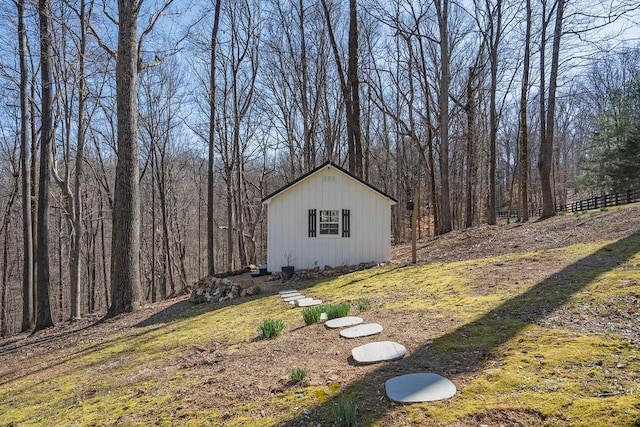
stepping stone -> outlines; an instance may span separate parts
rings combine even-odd
[[[310,298],[307,298],[299,300],[293,302],[297,302],[298,307],[306,307],[318,305],[322,304],[322,300],[317,300]]]
[[[286,298],[294,296],[303,295],[300,292],[296,291],[294,292],[290,292],[282,294],[280,294],[281,298]]]
[[[368,336],[377,334],[382,332],[383,328],[380,324],[374,323],[370,323],[368,324],[364,324],[351,327],[340,331],[340,336],[347,338],[355,338]]]
[[[457,391],[456,386],[449,380],[437,374],[431,373],[412,373],[391,378],[385,382],[385,390],[388,397],[395,402],[406,403],[428,402],[446,399],[455,395]]]
[[[298,300],[307,298],[303,295],[299,294],[300,295],[295,295],[287,297],[284,297],[283,300],[285,302],[289,302]]]
[[[294,293],[298,293],[298,290],[290,289],[286,289],[288,290],[280,290],[279,293],[280,295]]]
[[[352,349],[352,355],[354,360],[359,363],[372,363],[402,358],[406,353],[406,348],[402,345],[396,342],[390,341],[380,341],[366,344]]]
[[[295,305],[301,303],[299,302],[304,302],[307,300],[309,300],[310,301],[314,299],[310,297],[305,297],[300,299],[288,301],[289,303],[290,304]]]
[[[337,318],[329,320],[325,322],[325,326],[329,328],[340,328],[355,325],[363,322],[362,318],[354,316],[347,316],[345,317]]]

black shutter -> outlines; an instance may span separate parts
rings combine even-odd
[[[342,209],[342,237],[350,237],[350,210],[346,209]]]
[[[308,236],[311,237],[316,237],[316,209],[309,209],[308,220]]]

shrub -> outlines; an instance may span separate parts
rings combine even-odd
[[[254,295],[260,295],[262,292],[262,290],[260,286],[256,285],[254,288]]]
[[[304,380],[307,376],[307,373],[305,369],[297,368],[293,368],[290,375],[291,382],[295,384],[300,382]]]
[[[302,314],[306,325],[310,325],[316,323],[320,321],[321,313],[325,311],[325,306],[319,305],[321,306],[316,306],[306,307],[302,310]]]
[[[369,299],[364,298],[357,300],[357,308],[359,312],[361,312],[368,311],[370,308],[370,303]]]
[[[334,423],[336,427],[357,427],[357,407],[352,401],[348,400],[341,396],[333,407],[333,411]]]
[[[260,332],[262,336],[266,339],[274,338],[280,334],[284,329],[285,325],[283,321],[278,319],[274,319],[268,318],[270,319],[265,319],[259,327]]]
[[[344,302],[346,303],[342,303],[334,305],[328,305],[324,307],[327,314],[327,319],[329,320],[333,319],[347,316],[350,309],[349,303]]]

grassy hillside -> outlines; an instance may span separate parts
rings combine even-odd
[[[640,426],[640,207],[618,212],[598,212],[582,218],[569,217],[518,227],[484,228],[480,245],[490,239],[497,250],[460,245],[473,237],[473,230],[423,242],[423,263],[415,266],[392,264],[331,279],[295,284],[306,294],[333,303],[352,302],[351,314],[357,314],[356,301],[367,298],[372,308],[359,314],[367,321],[381,323],[385,329],[379,337],[347,340],[320,324],[305,326],[300,310],[283,304],[276,291],[290,285],[272,282],[261,295],[224,304],[192,305],[182,299],[149,307],[137,313],[80,329],[71,326],[19,341],[7,341],[0,344],[0,425],[64,425],[111,425],[332,425],[332,409],[339,395],[357,404],[359,426],[442,425]],[[396,405],[384,396],[384,381],[396,374],[427,371],[446,375],[460,390],[453,399],[428,404]],[[354,365],[349,358],[352,347],[378,339],[398,341],[407,348],[407,356],[399,361],[363,366]],[[282,335],[272,340],[258,340],[258,326],[264,318],[279,318],[287,324]],[[309,375],[301,384],[291,384],[289,377],[293,368],[303,368]],[[550,245],[527,245],[527,241],[550,241]],[[435,249],[450,255],[436,259]],[[574,237],[558,241],[563,232]]]

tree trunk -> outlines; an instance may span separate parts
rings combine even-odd
[[[107,316],[113,316],[136,309],[141,303],[141,294],[139,257],[140,249],[140,199],[137,136],[138,132],[137,119],[137,63],[138,59],[137,42],[137,24],[140,1],[118,0],[119,21],[118,32],[118,46],[116,70],[117,104],[117,160],[114,199],[111,262],[111,306]]]
[[[82,221],[81,185],[83,177],[85,139],[85,104],[87,96],[85,74],[85,62],[87,27],[85,13],[85,0],[80,0],[80,14],[81,36],[79,52],[78,87],[78,122],[77,145],[75,164],[75,176],[73,190],[73,196],[71,200],[71,209],[69,213],[72,217],[73,233],[71,244],[70,259],[71,311],[70,315],[71,319],[81,318],[81,306],[80,302],[81,290],[81,244],[84,231]]]
[[[342,65],[336,40],[334,34],[330,18],[330,12],[326,0],[321,0],[325,16],[330,43],[335,61],[344,100],[347,126],[348,162],[348,168],[351,173],[356,174],[356,158],[353,132],[354,128],[352,124],[353,118],[353,106],[352,93],[350,83],[345,76]]]
[[[217,88],[216,79],[216,54],[221,0],[216,0],[215,6],[214,19],[211,37],[210,79],[209,107],[210,111],[209,134],[208,159],[207,186],[207,271],[210,276],[215,274],[215,250],[214,252],[215,240],[214,191],[214,171],[215,149],[216,115],[216,92]]]
[[[363,160],[362,137],[360,115],[359,84],[358,79],[358,45],[357,4],[356,0],[350,0],[349,5],[350,12],[348,49],[349,53],[347,77],[347,83],[351,98],[352,105],[351,110],[351,121],[346,124],[352,127],[351,133],[353,140],[354,170],[352,171],[358,178],[363,178]]]
[[[439,44],[440,48],[440,59],[441,63],[439,92],[438,97],[440,113],[439,111],[440,156],[440,174],[441,186],[440,201],[439,234],[445,234],[452,230],[452,222],[449,177],[449,97],[450,75],[450,58],[449,43],[448,20],[448,12],[449,0],[436,0],[435,2],[438,18],[438,24],[440,36]]]
[[[526,0],[526,22],[525,45],[523,64],[523,73],[521,91],[519,118],[520,162],[519,160],[520,170],[520,221],[525,222],[529,221],[528,200],[528,175],[529,170],[527,110],[527,100],[529,80],[531,32],[532,17],[531,0]]]
[[[548,218],[555,215],[555,200],[552,188],[551,174],[553,151],[554,128],[555,114],[555,102],[559,62],[559,52],[562,29],[564,5],[564,0],[558,0],[556,14],[551,65],[549,81],[549,91],[546,112],[546,127],[543,132],[538,159],[538,168],[540,176],[543,201],[543,207],[542,218]]]
[[[51,45],[50,26],[50,5],[48,0],[39,0],[38,8],[40,35],[40,59],[42,92],[41,123],[40,170],[38,196],[37,254],[36,305],[36,318],[34,332],[54,325],[51,310],[49,289],[50,283],[49,258],[49,188],[51,169],[51,149],[53,133],[53,107],[50,56]]]
[[[18,29],[20,72],[20,130],[21,152],[22,204],[23,246],[23,313],[21,330],[24,332],[34,328],[33,285],[33,240],[32,217],[31,190],[30,152],[29,141],[29,120],[28,107],[29,103],[28,86],[27,41],[25,22],[25,0],[19,0],[17,4],[18,12]]]
[[[465,106],[465,110],[467,117],[467,128],[466,155],[467,159],[466,182],[465,226],[466,229],[473,225],[475,196],[473,189],[476,177],[476,163],[474,146],[476,142],[475,126],[476,118],[476,112],[475,89],[474,84],[476,76],[477,68],[473,66],[469,68],[469,73],[467,85],[467,101]]]
[[[489,172],[489,193],[487,215],[487,223],[490,225],[496,225],[496,170],[497,156],[496,149],[497,141],[498,119],[496,102],[497,90],[498,68],[498,54],[501,35],[502,19],[502,0],[497,0],[496,7],[496,13],[495,17],[492,10],[490,13],[489,45],[490,73],[490,106],[489,129],[490,133],[489,138],[490,145]]]

